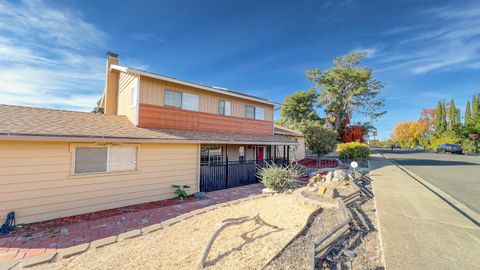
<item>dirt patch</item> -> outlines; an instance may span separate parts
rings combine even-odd
[[[266,222],[278,226],[279,230],[266,226],[258,226],[253,221],[237,226],[227,228],[216,240],[206,262],[207,269],[259,269],[287,243],[304,225],[310,213],[314,212],[314,208],[297,204],[292,195],[276,195],[268,197],[245,202],[232,206],[217,209],[188,219],[159,231],[136,238],[127,240],[95,250],[91,249],[85,253],[70,259],[65,259],[45,265],[41,265],[36,269],[170,269],[195,269],[202,252],[219,222],[225,219],[234,218],[259,214]]]

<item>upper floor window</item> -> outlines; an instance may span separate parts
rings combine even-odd
[[[196,111],[198,111],[199,107],[199,96],[194,94],[184,93],[182,93],[182,109]]]
[[[199,97],[198,95],[180,92],[178,92],[170,90],[166,90],[165,93],[165,100],[164,102],[165,106],[184,109],[187,110],[198,111],[199,107]]]
[[[245,117],[248,118],[254,119],[255,117],[255,107],[253,106],[246,105],[245,110]]]
[[[177,108],[181,108],[182,106],[182,93],[180,92],[172,91],[170,90],[166,90],[165,93],[165,98],[164,100],[165,106]]]
[[[134,85],[131,90],[130,105],[131,108],[135,107],[137,103],[138,93],[137,85]]]
[[[126,147],[122,146],[108,146],[103,147],[76,147],[75,150],[74,174],[93,173],[129,171],[135,171],[137,167],[137,147],[130,146]]]
[[[218,114],[223,115],[230,116],[231,114],[231,102],[229,101],[220,100],[219,103],[218,110]]]
[[[260,120],[264,120],[265,118],[265,112],[264,108],[256,107],[248,105],[246,105],[245,110],[245,117],[248,118]]]
[[[264,113],[265,115],[264,110],[264,108],[255,107],[255,119],[260,120],[264,120],[265,118]]]

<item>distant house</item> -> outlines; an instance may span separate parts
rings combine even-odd
[[[175,197],[171,184],[190,185],[189,192],[208,191],[248,184],[257,182],[255,170],[267,161],[281,163],[288,162],[290,147],[299,145],[292,136],[274,135],[273,113],[274,107],[273,103],[265,99],[228,90],[185,81],[119,65],[118,55],[109,52],[107,59],[105,88],[101,103],[105,114],[97,114],[6,105],[0,105],[0,218],[4,218],[9,211],[16,211],[18,223],[28,223]]]
[[[275,124],[274,129],[274,133],[275,135],[284,136],[297,142],[298,144],[295,146],[290,147],[288,153],[286,150],[285,152],[288,156],[290,160],[301,160],[305,158],[306,154],[305,135],[301,132],[284,127]],[[281,155],[283,155],[283,149],[282,147],[280,154]]]

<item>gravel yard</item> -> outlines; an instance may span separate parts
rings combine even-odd
[[[91,248],[83,254],[67,259],[63,259],[47,264],[39,265],[36,269],[196,269],[201,254],[219,222],[225,219],[247,216],[253,216],[257,214],[268,223],[278,226],[279,230],[266,226],[257,226],[253,220],[237,226],[229,227],[222,232],[215,242],[206,261],[206,269],[259,269],[292,238],[304,225],[310,213],[314,212],[314,208],[297,204],[292,195],[275,195],[220,208],[182,221],[170,227],[139,237],[126,240],[95,250]]]

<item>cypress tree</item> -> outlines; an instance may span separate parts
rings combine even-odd
[[[474,123],[474,124],[478,122],[478,118],[479,110],[478,112],[479,107],[478,100],[476,96],[474,94],[472,101],[472,123]]]
[[[467,126],[471,124],[471,120],[472,114],[470,106],[470,101],[467,101],[467,102],[465,110],[465,117],[464,122],[465,126]]]
[[[448,110],[448,130],[453,130],[455,126],[456,118],[456,113],[457,113],[455,105],[453,98],[450,102],[450,104]]]
[[[446,115],[443,103],[439,101],[437,105],[434,124],[434,129],[437,134],[439,134],[443,133],[446,129]]]

